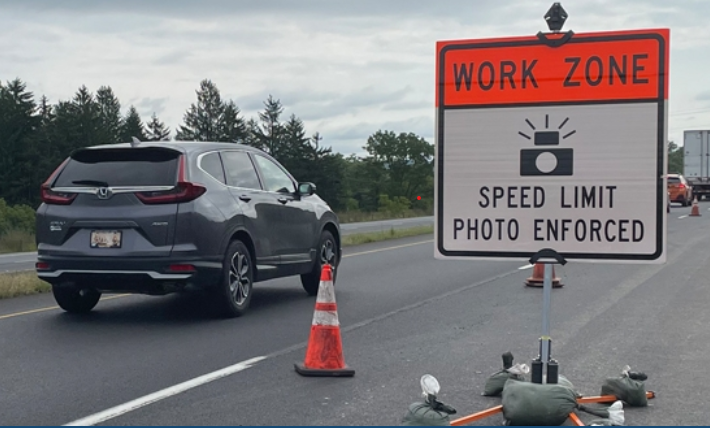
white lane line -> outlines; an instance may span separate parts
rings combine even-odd
[[[250,368],[255,364],[266,359],[265,355],[247,360],[214,372],[187,381],[179,384],[139,398],[126,403],[66,424],[62,426],[92,426],[106,421],[175,395],[228,376]]]
[[[531,264],[529,264],[518,268],[518,270],[524,270],[529,269],[535,266]]]
[[[688,215],[684,215],[677,218],[682,219],[688,217]]]

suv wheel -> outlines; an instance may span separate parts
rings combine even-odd
[[[71,313],[89,313],[96,305],[101,297],[101,293],[93,289],[86,289],[78,287],[66,287],[54,285],[53,284],[52,289],[54,297],[58,305],[65,311]]]
[[[317,295],[320,283],[321,273],[322,269],[325,264],[330,264],[333,271],[333,281],[335,281],[337,274],[338,259],[337,252],[337,246],[336,241],[331,232],[324,230],[321,235],[318,248],[317,258],[312,271],[307,274],[301,275],[301,280],[304,290],[311,296]]]
[[[223,315],[230,318],[239,317],[245,314],[251,301],[254,276],[254,270],[251,255],[245,244],[239,240],[235,240],[230,244],[226,253],[223,265],[224,271],[222,282],[216,291],[219,306],[221,307]]]

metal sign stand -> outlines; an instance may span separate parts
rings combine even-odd
[[[566,265],[566,260],[558,253],[551,249],[543,249],[533,256],[530,260],[531,264],[544,264],[543,295],[542,324],[542,334],[540,338],[539,351],[538,357],[532,361],[531,378],[531,382],[540,384],[544,383],[555,384],[558,382],[559,365],[557,361],[551,358],[550,312],[551,304],[552,282],[552,276],[553,264],[558,263],[562,265]],[[543,374],[546,373],[546,382],[543,382]]]
[[[553,249],[542,249],[529,260],[531,264],[539,263],[544,264],[542,321],[542,334],[540,340],[538,357],[532,361],[531,376],[531,382],[543,384],[543,373],[545,373],[545,383],[554,384],[558,382],[559,365],[557,361],[551,358],[550,315],[553,268],[553,264],[558,263],[565,266],[566,260]],[[566,12],[559,2],[555,2],[544,16],[549,29],[555,35],[559,34],[568,16]],[[567,42],[573,35],[573,31],[569,31],[559,39],[548,39],[542,31],[537,34],[538,38],[545,41],[550,47],[557,47]]]

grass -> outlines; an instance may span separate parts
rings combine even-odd
[[[339,212],[337,213],[340,223],[349,223],[386,220],[403,218],[422,217],[432,216],[434,213],[424,210],[407,210],[396,215],[385,212],[369,212],[357,211]]]
[[[5,253],[28,252],[36,251],[35,236],[24,231],[12,230],[0,236],[0,254]]]
[[[383,241],[392,239],[396,239],[434,233],[434,225],[429,226],[421,226],[403,229],[391,229],[387,231],[357,234],[343,236],[342,243],[343,247],[351,246]]]
[[[30,272],[6,273],[0,275],[0,300],[21,296],[43,293],[51,291],[50,285],[44,281],[38,278],[36,272],[32,271]],[[342,247],[344,247],[364,244],[433,233],[433,226],[421,226],[411,228],[385,231],[379,232],[347,235],[343,237]]]
[[[36,272],[32,271],[30,272],[21,272],[0,274],[0,299],[5,299],[48,292],[52,289],[48,283],[38,278]]]

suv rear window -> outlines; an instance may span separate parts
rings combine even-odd
[[[54,184],[55,187],[65,187],[84,186],[88,184],[74,183],[78,181],[95,181],[104,182],[111,186],[170,186],[175,185],[177,173],[179,152],[170,149],[152,148],[134,148],[132,149],[94,149],[82,150],[75,153],[60,174]]]
[[[678,177],[667,177],[667,180],[668,184],[675,184],[680,183],[680,178]]]

